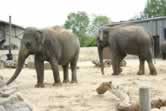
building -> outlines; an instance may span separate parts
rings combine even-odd
[[[9,23],[4,21],[1,21],[0,19],[0,48],[1,50],[6,49],[8,49],[9,45],[9,34],[10,36],[9,31]],[[14,49],[18,49],[20,46],[20,41],[22,37],[24,30],[24,28],[20,26],[14,24],[10,25],[12,26],[11,29],[11,36],[12,34],[11,39],[11,48]]]
[[[145,30],[153,36],[154,40],[154,45],[155,43],[154,47],[155,57],[158,57],[160,54],[160,43],[161,43],[166,40],[166,16],[161,16],[163,17],[157,17],[141,20],[130,21],[114,22],[111,24],[105,25],[108,26],[113,27],[118,25],[125,24],[134,25],[138,25],[144,27]],[[106,53],[105,55],[107,55]]]

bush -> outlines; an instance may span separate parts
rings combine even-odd
[[[96,38],[95,37],[91,37],[85,36],[86,37],[81,37],[80,39],[80,43],[81,47],[91,47],[96,46]]]

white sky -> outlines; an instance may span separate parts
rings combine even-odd
[[[68,14],[71,12],[84,11],[90,15],[105,15],[111,18],[112,21],[128,20],[143,11],[144,8],[146,3],[146,0],[0,0],[0,20],[3,20],[8,21],[8,16],[11,15],[12,17],[12,22],[18,25],[20,25],[24,27],[31,26],[39,27],[40,28],[57,25],[61,25],[64,24]]]

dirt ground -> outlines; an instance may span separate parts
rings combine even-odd
[[[129,92],[132,101],[134,102],[138,101],[138,94],[139,88],[143,86],[147,86],[151,88],[151,92],[152,98],[156,98],[160,97],[162,98],[166,97],[166,61],[160,60],[156,60],[156,67],[158,72],[158,76],[150,76],[148,68],[146,63],[146,75],[140,76],[136,75],[138,68],[138,59],[127,59],[127,66],[123,67],[123,71],[121,75],[117,76],[111,76],[112,68],[110,67],[105,68],[105,75],[101,75],[99,68],[95,68],[91,61],[83,62],[79,62],[78,66],[80,67],[78,70],[78,84],[64,84],[58,87],[52,86],[53,80],[52,70],[45,70],[45,80],[46,88],[33,88],[36,83],[36,73],[34,69],[23,69],[20,75],[14,83],[18,86],[18,91],[20,91],[23,97],[34,107],[34,111],[114,111],[117,104],[121,102],[116,96],[109,92],[107,92],[103,95],[98,95],[95,90],[102,82],[111,81],[115,84],[119,85]],[[15,69],[0,69],[0,75],[3,76],[7,81],[13,73]],[[61,74],[62,79],[62,71]]]

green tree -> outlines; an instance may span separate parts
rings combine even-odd
[[[85,34],[87,30],[87,28],[89,24],[89,19],[88,15],[84,12],[79,12],[75,13],[70,13],[68,16],[66,21],[65,22],[64,27],[68,29],[71,29],[74,33],[80,37],[85,36]]]
[[[104,16],[94,16],[94,17],[91,22],[90,19],[86,13],[84,12],[79,12],[75,13],[71,13],[67,16],[67,20],[65,22],[64,27],[68,29],[70,29],[78,36],[80,41],[81,47],[86,47],[95,46],[96,44],[96,40],[95,35],[99,27],[106,24],[110,23],[110,19],[108,17]]]
[[[111,22],[110,18],[106,16],[94,16],[94,19],[93,19],[91,24],[90,24],[88,32],[91,36],[95,36],[99,27],[103,26],[104,25],[112,23]]]
[[[165,16],[166,14],[166,0],[148,0],[146,6],[144,10],[144,16],[147,18],[152,17]]]

